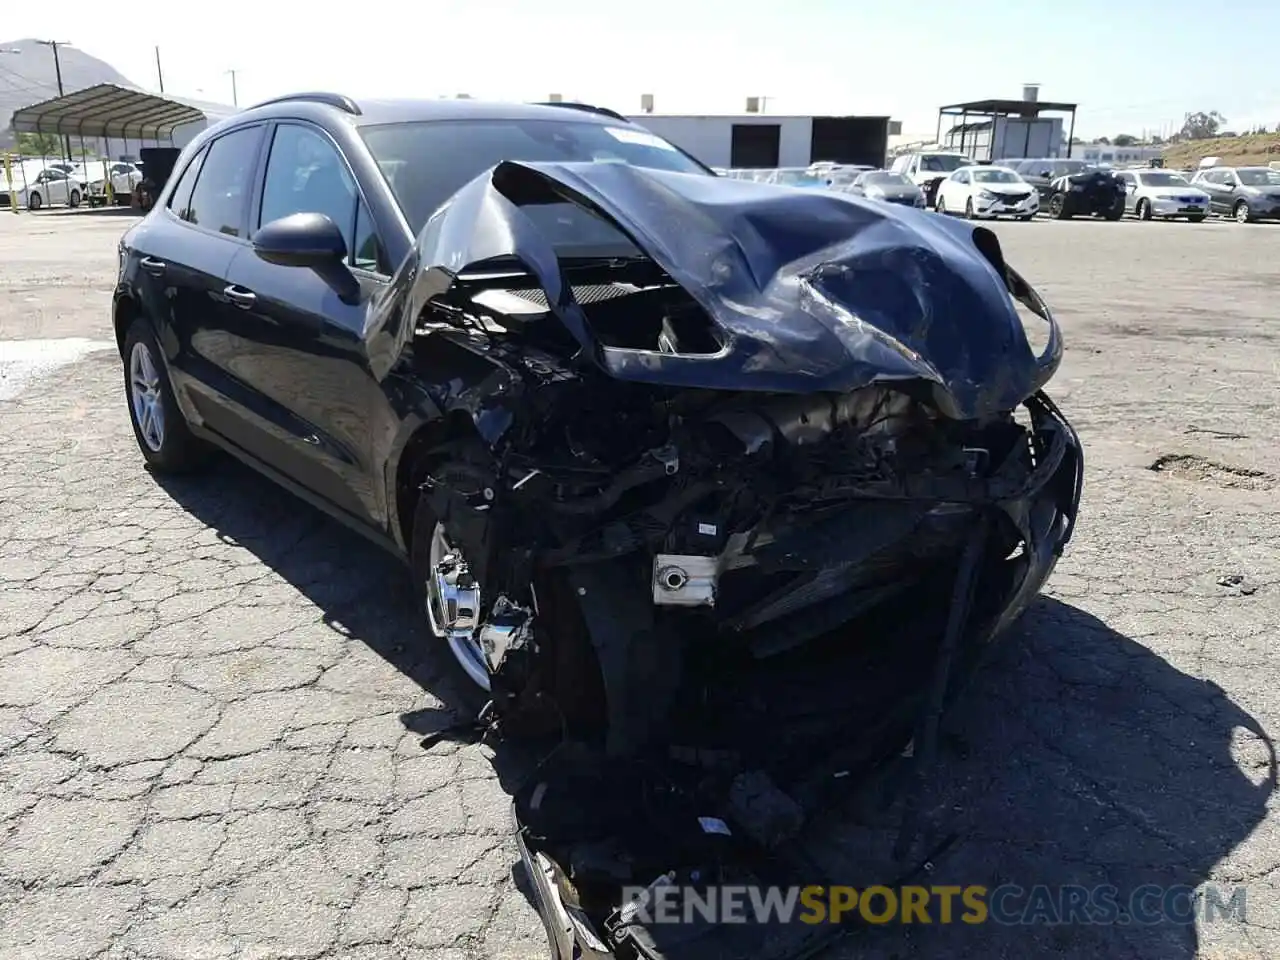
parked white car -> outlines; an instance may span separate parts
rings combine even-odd
[[[1118,175],[1126,186],[1125,212],[1136,215],[1141,220],[1184,217],[1193,222],[1203,221],[1208,215],[1210,200],[1208,192],[1193,185],[1177,172],[1159,169],[1121,171]]]
[[[38,172],[30,179],[24,182],[19,171],[15,171],[14,179],[12,183],[12,193],[16,195],[16,203],[33,211],[55,204],[78,207],[83,197],[80,184],[63,170],[50,168]],[[3,183],[6,206],[10,193],[10,183]]]
[[[962,214],[968,218],[988,218],[1011,217],[1023,220],[1031,220],[1039,210],[1039,191],[1010,168],[993,165],[973,165],[957,169],[939,185],[935,205],[937,212],[943,214]]]
[[[916,153],[904,154],[894,159],[889,171],[906,177],[919,187],[924,192],[928,206],[935,206],[937,190],[946,177],[961,168],[972,165],[972,158],[962,153],[940,151],[927,151]]]
[[[136,165],[126,162],[109,162],[108,167],[113,192],[116,197],[128,197],[143,178],[142,172]],[[105,186],[106,182],[101,173],[101,164],[99,169],[89,184],[88,191],[90,196],[97,198],[105,195],[106,190]]]

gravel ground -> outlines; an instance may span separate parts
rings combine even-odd
[[[247,471],[228,464],[206,479],[159,483],[144,471],[129,428],[107,313],[118,237],[130,220],[112,213],[0,215],[0,795],[0,960],[119,958],[533,958],[547,953],[507,832],[506,760],[481,747],[418,743],[441,709],[440,666],[413,620],[405,576],[393,561]],[[1122,900],[1144,884],[1246,886],[1247,920],[1192,924],[897,926],[856,930],[828,955],[870,957],[1266,958],[1280,956],[1280,830],[1268,733],[1279,729],[1280,522],[1276,303],[1280,226],[1038,222],[998,226],[1008,257],[1048,299],[1067,331],[1068,356],[1051,390],[1086,442],[1088,479],[1080,527],[1048,593],[949,719],[930,810],[933,821],[959,838],[929,883],[1117,886]],[[840,875],[864,879],[867,860],[890,836],[891,815],[864,789],[814,831],[814,856]]]

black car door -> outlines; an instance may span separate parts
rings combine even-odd
[[[238,448],[254,453],[256,444],[236,411],[252,400],[237,372],[236,326],[242,317],[225,296],[227,271],[237,251],[247,245],[248,201],[264,130],[262,123],[233,129],[210,142],[182,173],[166,208],[146,221],[147,230],[137,242],[141,271],[153,275],[152,289],[159,290],[164,307],[162,342],[185,413]]]
[[[267,436],[267,464],[345,513],[382,530],[387,516],[383,479],[371,462],[371,438],[382,425],[397,422],[388,401],[367,365],[363,335],[370,302],[386,285],[390,271],[356,180],[336,143],[321,129],[302,121],[275,124],[252,215],[253,230],[294,212],[324,213],[342,228],[349,248],[347,265],[359,282],[359,295],[344,298],[331,282],[312,270],[270,264],[245,247],[230,264],[227,293],[241,315],[237,338],[238,368],[256,403],[247,413],[256,429]]]

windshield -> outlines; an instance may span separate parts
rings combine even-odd
[[[1001,168],[991,167],[992,168],[974,169],[973,174],[974,183],[993,183],[1018,184],[1023,182],[1017,174],[1010,170]]]
[[[807,170],[789,170],[781,169],[775,171],[768,181],[772,184],[802,187],[817,187],[826,185],[825,180],[812,174]]]
[[[884,171],[877,171],[864,174],[860,182],[865,186],[907,186],[912,185],[910,180],[901,174]]]
[[[636,128],[567,120],[488,119],[411,122],[368,126],[359,131],[387,179],[414,234],[419,233],[431,215],[458,190],[485,171],[506,160],[534,162],[613,162],[654,169],[714,176],[668,142],[647,131]],[[524,207],[525,212],[559,245],[617,245],[622,239],[614,229],[576,205],[565,203]]]
[[[857,179],[861,172],[857,169],[845,170],[838,169],[829,171],[825,175],[819,174],[824,177],[826,183],[833,187],[842,187],[850,185]]]
[[[1139,177],[1143,185],[1148,186],[1162,187],[1167,186],[1178,187],[1191,185],[1183,177],[1175,173],[1161,172],[1143,172]]]
[[[1236,171],[1241,183],[1247,186],[1280,186],[1280,171],[1263,168],[1243,168]]]
[[[935,172],[952,172],[970,163],[969,157],[950,155],[922,155],[920,161],[920,170]]]

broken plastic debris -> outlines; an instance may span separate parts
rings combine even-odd
[[[727,836],[732,836],[731,830],[723,820],[713,817],[699,817],[699,823],[704,833],[711,834],[719,834]]]

